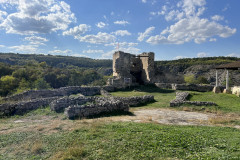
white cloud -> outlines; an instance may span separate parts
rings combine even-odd
[[[0,10],[0,23],[3,19],[4,21],[4,17],[7,16],[7,12],[3,11]]]
[[[146,29],[144,33],[138,33],[139,37],[138,36],[138,41],[142,42],[140,41],[142,41],[147,37],[149,37],[149,34],[153,33],[151,32],[156,28],[154,27],[150,27]]]
[[[120,47],[119,50],[127,53],[138,54],[139,54],[141,50],[137,48],[133,47],[125,47],[127,48],[123,47]],[[103,54],[102,54],[101,58],[104,59],[111,59],[113,54],[114,54],[116,50],[113,50],[106,52]]]
[[[187,58],[189,57],[183,56],[177,56],[173,58],[175,60]]]
[[[11,1],[3,1],[2,4],[4,4],[8,7],[9,5],[13,5],[11,7],[16,9],[16,12],[11,13],[7,15],[7,16],[0,25],[0,27],[6,28],[5,29],[7,33],[12,33],[26,35],[38,33],[48,33],[53,32],[59,30],[65,30],[67,29],[69,24],[76,20],[75,16],[74,15],[70,10],[70,6],[66,3],[64,1],[50,0],[15,0],[19,3],[11,4]]]
[[[68,30],[63,32],[63,35],[70,35],[74,37],[75,39],[79,39],[77,38],[81,37],[81,35],[86,33],[86,32],[90,30],[91,26],[85,24],[81,24],[78,26],[73,27],[75,28],[71,28]]]
[[[214,21],[210,21],[207,19],[201,19],[198,17],[192,17],[190,18],[185,18],[178,21],[178,22],[162,31],[161,35],[151,36],[147,41],[148,43],[155,44],[182,44],[186,42],[189,42],[193,40],[194,42],[199,44],[204,42],[208,39],[213,37],[214,36],[218,36],[224,38],[231,36],[236,33],[236,29],[233,29],[227,26],[224,26]]]
[[[77,39],[82,42],[85,42],[95,44],[102,44],[114,42],[116,39],[117,38],[113,35],[106,33],[99,32],[97,35],[87,35],[83,37],[78,37]]]
[[[5,47],[5,45],[0,45],[0,49],[1,48]]]
[[[90,50],[83,50],[83,53],[93,54],[94,53],[104,53],[104,51],[102,50],[94,50],[88,49]]]
[[[30,44],[39,45],[43,45],[45,44],[43,43],[48,41],[48,39],[42,37],[36,36],[29,36],[31,37],[26,37],[23,39],[30,42]]]
[[[215,21],[219,21],[224,20],[224,17],[219,15],[215,15],[210,18]]]
[[[126,30],[118,30],[112,33],[116,34],[114,35],[121,36],[130,36],[132,34]]]
[[[73,51],[68,49],[66,50],[53,50],[48,52],[48,53],[53,54],[68,54],[72,52]]]
[[[105,28],[103,27],[107,26],[107,24],[103,22],[100,22],[95,25],[99,28]]]
[[[206,57],[208,54],[204,52],[199,52],[201,53],[197,53],[197,57],[200,57],[198,58],[202,57]]]
[[[124,25],[130,24],[128,21],[122,20],[120,21],[115,21],[114,24],[122,25],[126,26]]]
[[[215,38],[210,38],[209,41],[212,42],[216,42],[218,40]]]
[[[137,44],[139,43],[127,42],[120,42],[118,43],[113,43],[105,44],[105,46],[111,46],[118,47],[116,46],[123,47],[131,47],[139,45]]]
[[[142,0],[142,3],[146,3],[148,1],[146,0]]]
[[[240,58],[240,54],[234,53],[230,53],[232,54],[228,54],[227,57],[236,57]]]
[[[32,54],[37,52],[38,46],[36,45],[20,45],[18,46],[12,46],[8,48],[11,49],[12,49],[17,52],[28,53]]]

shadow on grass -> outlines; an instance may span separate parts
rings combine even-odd
[[[116,91],[120,91],[125,92],[134,91],[144,92],[153,93],[172,93],[176,91],[174,90],[166,89],[162,89],[157,87],[153,84],[149,84],[147,85],[142,85],[134,87],[124,88],[126,89],[120,89]]]
[[[92,116],[84,117],[80,118],[82,117],[75,117],[74,120],[89,119],[93,119],[107,117],[122,116],[135,116],[132,112],[126,111],[117,111],[115,112],[110,112],[112,113],[107,112]]]

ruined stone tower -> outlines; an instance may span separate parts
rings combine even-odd
[[[132,54],[121,52],[123,51],[118,51],[113,54],[113,74],[114,78],[110,80],[109,81],[108,83],[115,86],[129,84],[142,84],[151,83],[153,82],[154,74],[154,54],[153,52],[145,53],[145,52],[137,56]]]

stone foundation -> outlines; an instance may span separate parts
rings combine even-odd
[[[187,105],[185,104],[189,105],[202,106],[217,106],[217,104],[213,102],[209,102],[195,101],[187,101],[187,96],[188,98],[189,94],[188,92],[176,92],[176,98],[170,102],[170,107],[180,106],[184,104]]]
[[[73,119],[77,117],[80,118],[92,116],[95,116],[102,113],[109,113],[113,112],[122,111],[124,112],[129,111],[129,107],[132,106],[139,106],[139,105],[151,102],[155,101],[154,100],[154,96],[140,96],[138,97],[92,97],[88,99],[91,104],[85,105],[70,105],[67,103],[63,106],[67,107],[65,110],[64,114],[70,119]]]
[[[22,115],[30,111],[38,109],[40,107],[44,107],[48,105],[54,100],[58,99],[58,97],[52,97],[50,98],[45,98],[37,99],[29,101],[13,103],[5,103],[0,105],[0,117],[10,116],[17,115]]]

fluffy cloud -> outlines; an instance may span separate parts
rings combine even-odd
[[[51,0],[16,0],[16,3],[11,3],[11,1],[4,1],[1,3],[15,8],[16,8],[16,12],[7,15],[7,16],[0,25],[0,27],[6,28],[5,29],[7,33],[10,33],[21,34],[25,35],[37,33],[48,33],[53,32],[59,30],[66,30],[71,22],[75,21],[75,17],[73,13],[71,12],[70,7],[68,4],[63,1]]]
[[[100,22],[95,25],[99,28],[105,28],[103,27],[107,26],[107,24],[103,22]]]
[[[105,46],[113,46],[118,47],[116,46],[123,47],[133,47],[138,45],[138,43],[128,42],[121,42],[117,43],[113,43],[105,44]]]
[[[81,42],[85,42],[95,44],[104,44],[114,42],[116,39],[117,38],[113,35],[106,33],[99,32],[99,33],[95,35],[91,34],[92,35],[86,35],[82,37],[78,37],[78,40]]]
[[[0,49],[1,48],[5,47],[5,45],[0,45]]]
[[[144,33],[138,33],[139,37],[138,36],[138,41],[142,42],[140,41],[142,41],[147,37],[149,37],[149,34],[153,33],[151,32],[156,28],[154,27],[150,27],[146,29]]]
[[[219,15],[215,15],[210,18],[215,21],[219,21],[224,20],[224,17]]]
[[[83,50],[83,53],[93,54],[94,53],[104,53],[104,51],[102,50],[94,50],[88,49],[90,50]]]
[[[25,40],[30,42],[30,44],[39,45],[43,45],[45,44],[43,43],[48,41],[48,39],[42,37],[36,36],[32,36],[28,37],[25,37],[24,41]]]
[[[72,51],[68,49],[66,50],[57,50],[49,51],[50,54],[68,54],[72,52]]]
[[[174,20],[178,22],[170,26],[165,29],[158,35],[152,36],[148,38],[146,42],[152,44],[181,44],[192,41],[199,44],[208,41],[206,40],[212,41],[216,41],[216,36],[224,38],[231,36],[236,33],[236,29],[225,26],[217,22],[218,21],[223,19],[223,17],[216,15],[212,17],[212,21],[205,18],[199,18],[204,13],[206,1],[204,0],[182,0],[177,4],[178,10],[173,10],[169,12],[164,16],[167,21]]]
[[[177,56],[173,58],[175,60],[187,58],[189,57],[183,56]]]
[[[142,3],[146,3],[148,1],[146,0],[142,0]]]
[[[120,20],[122,21],[115,21],[114,24],[122,25],[126,26],[125,25],[129,24],[129,22],[124,20]]]
[[[218,36],[224,38],[228,37],[236,33],[236,29],[232,29],[227,26],[224,26],[220,24],[213,21],[210,21],[206,19],[201,19],[197,17],[193,17],[191,18],[185,18],[172,25],[168,28],[163,31],[160,35],[152,36],[147,40],[148,43],[155,44],[159,44],[163,43],[168,44],[182,44],[186,42],[190,42],[190,41],[194,40],[195,43],[202,43],[213,36]]]
[[[37,52],[38,46],[36,45],[20,45],[18,46],[13,46],[9,47],[9,49],[13,49],[15,51],[19,52],[32,54]]]
[[[141,50],[137,48],[133,47],[125,47],[127,48],[123,47],[120,47],[119,50],[122,51],[127,52],[125,53],[139,54]],[[112,50],[107,52],[106,52],[103,54],[102,54],[101,58],[104,59],[108,59],[112,58],[112,56],[115,52],[117,50]]]
[[[84,34],[88,31],[90,30],[91,26],[84,24],[80,24],[80,25],[73,28],[71,28],[68,30],[63,32],[63,35],[70,35],[74,37],[76,39],[80,38],[82,34]]]
[[[119,36],[124,36],[128,35],[128,36],[132,34],[126,30],[117,30],[116,32],[112,32],[116,35]]]

